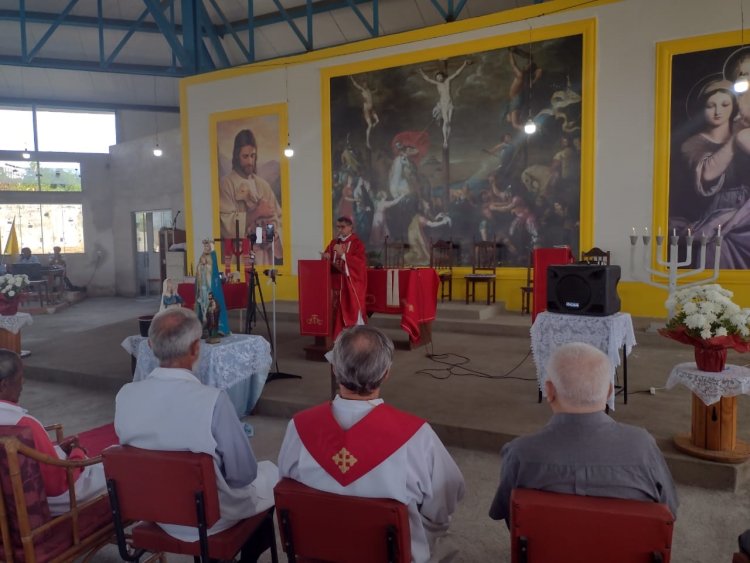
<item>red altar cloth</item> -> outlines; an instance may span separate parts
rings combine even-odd
[[[411,342],[416,344],[420,339],[420,325],[427,324],[435,319],[436,313],[439,278],[434,269],[428,268],[395,270],[381,269],[368,269],[366,302],[368,313],[401,314],[401,327],[409,336]],[[388,303],[389,285],[391,285],[391,295],[394,299],[393,288],[394,284],[390,283],[389,272],[398,273],[398,305]]]
[[[332,311],[330,262],[323,260],[298,260],[299,313],[300,334],[321,337],[331,336],[332,324],[331,315]]]
[[[238,309],[246,309],[248,301],[248,287],[246,283],[224,283],[222,287],[225,303],[227,310]],[[177,292],[183,300],[183,306],[190,309],[194,309],[195,299],[195,285],[192,283],[180,283],[177,288]]]

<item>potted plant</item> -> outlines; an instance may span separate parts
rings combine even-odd
[[[694,346],[697,367],[704,371],[718,372],[723,370],[726,362],[727,349],[731,347],[739,352],[750,351],[750,309],[742,309],[731,300],[733,293],[716,284],[707,284],[678,290],[667,299],[666,306],[676,312],[668,321],[665,328],[658,331],[662,335],[680,342]]]
[[[0,315],[16,315],[21,291],[29,285],[28,275],[23,274],[19,275],[9,274],[0,275]]]

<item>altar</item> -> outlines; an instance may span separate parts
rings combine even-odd
[[[252,411],[262,392],[271,367],[272,361],[269,342],[263,336],[240,334],[233,334],[223,338],[216,344],[207,344],[201,339],[200,346],[200,355],[197,368],[194,373],[202,383],[227,391],[237,413],[240,417]],[[145,379],[152,370],[158,366],[158,362],[151,349],[146,338],[135,335],[126,338],[120,345],[137,360],[133,376],[133,382]]]
[[[27,313],[20,312],[13,315],[0,315],[0,348],[4,348],[15,352],[21,355],[21,330],[24,326],[33,324],[33,319],[31,315]]]

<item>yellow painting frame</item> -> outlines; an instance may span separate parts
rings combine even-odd
[[[213,216],[212,221],[213,239],[219,239],[221,235],[220,208],[220,200],[219,191],[221,173],[219,159],[219,146],[218,129],[222,123],[261,118],[274,117],[278,119],[278,142],[276,147],[270,147],[273,156],[278,160],[279,166],[281,199],[280,203],[282,218],[281,241],[283,264],[275,267],[281,275],[290,275],[292,271],[291,246],[290,179],[288,158],[284,156],[284,150],[288,136],[288,107],[286,103],[278,103],[248,108],[243,108],[213,113],[209,114],[209,141],[211,164],[211,188]],[[217,245],[217,256],[223,257],[224,249]],[[260,154],[268,153],[269,147],[258,147]],[[232,272],[236,269],[234,259],[232,265]]]
[[[580,223],[579,245],[582,249],[592,246],[595,223],[594,210],[595,146],[596,84],[595,80],[597,23],[594,18],[566,23],[554,25],[424,49],[342,65],[327,67],[321,70],[321,107],[323,227],[323,246],[332,238],[333,211],[332,207],[333,191],[331,141],[332,137],[330,103],[331,91],[330,86],[332,78],[470,54],[528,43],[577,35],[582,37],[582,96],[581,118],[583,125],[581,132],[581,166],[579,219]],[[526,273],[525,268],[510,267],[500,269],[498,277],[509,279],[523,279]],[[459,272],[471,268],[455,268]]]
[[[738,30],[660,42],[656,46],[655,114],[654,151],[653,200],[652,233],[662,232],[668,235],[670,198],[672,138],[673,56],[729,48],[738,48],[743,44],[741,31]],[[750,280],[750,270],[733,270],[725,269],[720,271],[717,283],[734,284],[747,284]],[[710,270],[699,276],[691,277],[683,281],[691,282],[707,278],[712,274]],[[652,267],[665,272],[665,268],[656,264],[656,248],[652,252]],[[665,239],[661,258],[667,260],[667,243]],[[706,263],[706,269],[711,270],[713,265]]]

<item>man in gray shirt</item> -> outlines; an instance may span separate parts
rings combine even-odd
[[[202,384],[191,371],[199,357],[202,328],[194,312],[184,308],[170,308],[154,316],[149,332],[149,343],[160,364],[146,379],[123,386],[116,398],[115,427],[120,443],[150,450],[189,451],[211,455],[214,461],[221,517],[208,531],[209,535],[228,529],[239,521],[268,509],[273,505],[273,487],[278,480],[278,469],[270,462],[257,463],[244,430],[225,391]],[[159,524],[167,533],[183,541],[197,541],[197,530],[189,527]],[[243,551],[242,562],[256,561],[258,546],[248,544]]]
[[[611,380],[611,363],[603,352],[587,344],[573,343],[561,346],[553,353],[547,366],[546,397],[554,414],[546,426],[536,433],[513,440],[503,447],[500,483],[488,514],[495,520],[505,519],[510,526],[510,495],[513,488],[527,488],[561,493],[651,501],[667,504],[675,517],[678,504],[675,488],[668,467],[652,436],[644,429],[616,422],[604,412],[607,399],[613,391]]]

